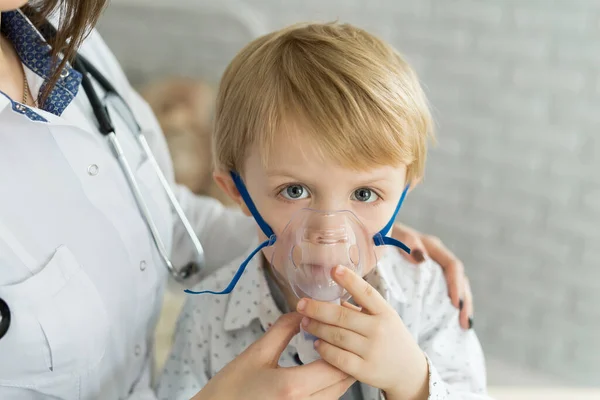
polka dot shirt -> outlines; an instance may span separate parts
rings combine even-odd
[[[397,250],[390,248],[378,264],[377,268],[364,278],[396,309],[406,326],[427,356],[430,374],[429,381],[430,400],[455,399],[487,399],[484,359],[480,345],[474,332],[462,330],[458,322],[458,311],[450,302],[443,273],[439,266],[428,260],[417,267],[405,261]],[[215,374],[247,348],[250,344],[259,339],[282,313],[273,298],[267,279],[259,263],[260,258],[256,257],[250,263],[233,292],[228,295],[192,295],[188,297],[178,321],[172,351],[158,382],[157,391],[158,399],[188,399],[195,395]],[[238,259],[218,271],[204,281],[196,290],[222,288],[230,281],[243,259]],[[359,393],[343,397],[344,400],[376,400],[384,397],[380,390],[361,383]],[[296,366],[299,362],[296,349],[297,334],[282,354],[278,364],[284,367]]]

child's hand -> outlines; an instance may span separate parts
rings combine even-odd
[[[301,321],[305,330],[320,338],[315,344],[316,349],[324,360],[362,382],[385,391],[388,399],[426,399],[428,395],[428,366],[425,356],[404,325],[398,314],[375,289],[360,277],[344,267],[335,267],[333,278],[352,295],[356,303],[362,307],[362,311],[347,303],[341,306],[303,298],[298,304],[297,311],[307,317]]]

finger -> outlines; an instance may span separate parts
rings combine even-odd
[[[444,273],[447,283],[448,290],[450,299],[452,303],[455,307],[460,308],[460,301],[464,300],[465,290],[465,276],[463,272],[464,268],[462,264],[458,265],[454,263],[448,266],[444,269]]]
[[[346,301],[341,304],[342,306],[355,311],[360,312],[362,311],[362,308],[350,303]]]
[[[298,387],[302,387],[302,392],[305,396],[309,396],[339,383],[345,380],[349,377],[346,373],[334,367],[322,359],[308,364],[294,367],[282,368],[283,372],[291,382],[294,382]]]
[[[303,329],[321,339],[335,346],[361,356],[365,355],[368,348],[368,339],[364,336],[352,331],[332,325],[324,324],[318,321],[305,318],[302,321]]]
[[[447,281],[449,294],[453,305],[458,308],[459,306],[460,298],[464,290],[464,284],[463,280],[464,274],[464,267],[461,261],[436,237],[425,235],[422,240],[432,260],[439,264],[444,271]]]
[[[316,393],[312,394],[309,398],[312,400],[326,400],[337,399],[341,398],[346,391],[356,382],[356,379],[349,377]]]
[[[366,337],[370,323],[370,315],[335,304],[318,301],[311,299],[301,299],[298,303],[297,308],[298,312],[311,319],[350,330],[358,333]]]
[[[348,291],[358,305],[370,312],[372,314],[378,314],[388,309],[388,304],[384,298],[365,280],[349,269],[343,266],[338,266],[333,269],[332,277],[337,283]]]
[[[466,277],[465,280],[465,293],[463,303],[463,307],[460,313],[460,324],[463,329],[468,329],[472,328],[473,322],[473,301],[469,281]]]
[[[420,264],[424,262],[426,260],[424,247],[422,243],[418,245],[413,247],[409,246],[410,250],[411,248],[410,258],[407,253],[403,251],[401,253],[414,264]]]
[[[317,340],[315,343],[315,348],[322,358],[330,364],[335,367],[351,376],[356,376],[359,372],[364,361],[362,358],[355,354],[337,347],[322,340]]]
[[[293,312],[282,315],[263,336],[251,345],[244,353],[251,354],[255,357],[260,357],[267,363],[273,365],[277,365],[279,359],[282,353],[286,348],[294,335],[299,332],[299,327],[302,317],[300,314]]]
[[[395,239],[400,241],[406,245],[411,249],[410,255],[404,251],[400,251],[403,257],[408,261],[414,264],[418,264],[424,262],[427,255],[426,249],[421,239],[421,234],[413,229],[399,223],[395,223],[393,227],[391,236]]]

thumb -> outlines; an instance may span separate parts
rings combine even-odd
[[[291,312],[281,316],[262,337],[251,345],[246,351],[253,353],[254,357],[259,357],[269,364],[276,366],[281,354],[286,348],[294,335],[299,332],[302,315],[296,312]]]

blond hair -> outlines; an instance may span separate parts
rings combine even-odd
[[[433,125],[426,98],[414,71],[392,47],[363,30],[347,24],[328,23],[294,25],[258,38],[241,50],[226,69],[221,81],[217,98],[213,146],[216,169],[242,171],[248,149],[255,144],[260,149],[263,162],[267,165],[271,147],[276,136],[286,134],[290,125],[303,126],[302,140],[311,141],[324,157],[328,157],[343,166],[358,170],[365,170],[378,166],[403,164],[407,166],[407,182],[415,182],[423,176],[428,137],[433,137]]]

